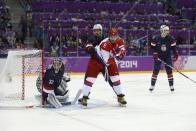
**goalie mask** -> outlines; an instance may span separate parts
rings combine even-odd
[[[56,59],[52,62],[52,66],[54,69],[55,73],[58,73],[62,65],[62,61],[60,59]]]

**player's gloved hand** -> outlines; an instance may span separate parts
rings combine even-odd
[[[126,56],[126,52],[125,48],[123,48],[118,52],[120,53],[116,54],[116,58],[117,60],[121,60]]]
[[[159,57],[157,52],[154,52],[153,55],[154,60],[158,60]]]
[[[90,43],[89,42],[86,46],[86,52],[90,54],[91,55],[95,54],[96,52],[94,46]]]
[[[172,59],[174,62],[178,60],[178,56],[179,56],[178,52],[175,52],[175,53]]]

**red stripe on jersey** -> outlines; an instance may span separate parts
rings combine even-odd
[[[152,78],[157,78],[157,76],[158,75],[154,74],[153,73]]]
[[[152,46],[156,46],[156,44],[155,43],[151,43]]]
[[[85,80],[84,84],[88,86],[92,87],[93,83],[89,82],[90,81]]]
[[[170,45],[172,46],[176,46],[176,42],[175,41]]]
[[[44,84],[44,87],[43,88],[47,90],[54,90],[54,86],[53,88],[52,86],[48,84]]]
[[[120,85],[120,80],[113,82],[113,85],[116,86]]]
[[[173,78],[173,74],[168,74],[168,79],[172,79]]]

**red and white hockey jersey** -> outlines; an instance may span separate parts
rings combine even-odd
[[[116,56],[123,55],[122,57],[124,57],[125,53],[125,43],[123,39],[119,37],[115,42],[116,43],[111,43],[109,39],[110,38],[106,38],[103,40],[101,42],[96,48],[97,53],[107,66],[108,65],[117,63],[117,61]]]

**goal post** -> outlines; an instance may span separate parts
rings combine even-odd
[[[42,77],[44,72],[43,51],[41,50],[11,50],[8,52],[8,56],[4,65],[0,74],[0,108],[13,108],[17,107],[26,108],[31,107],[38,106],[42,105],[42,100],[41,95],[38,91],[36,86],[36,82],[37,78],[41,75],[41,79]]]

